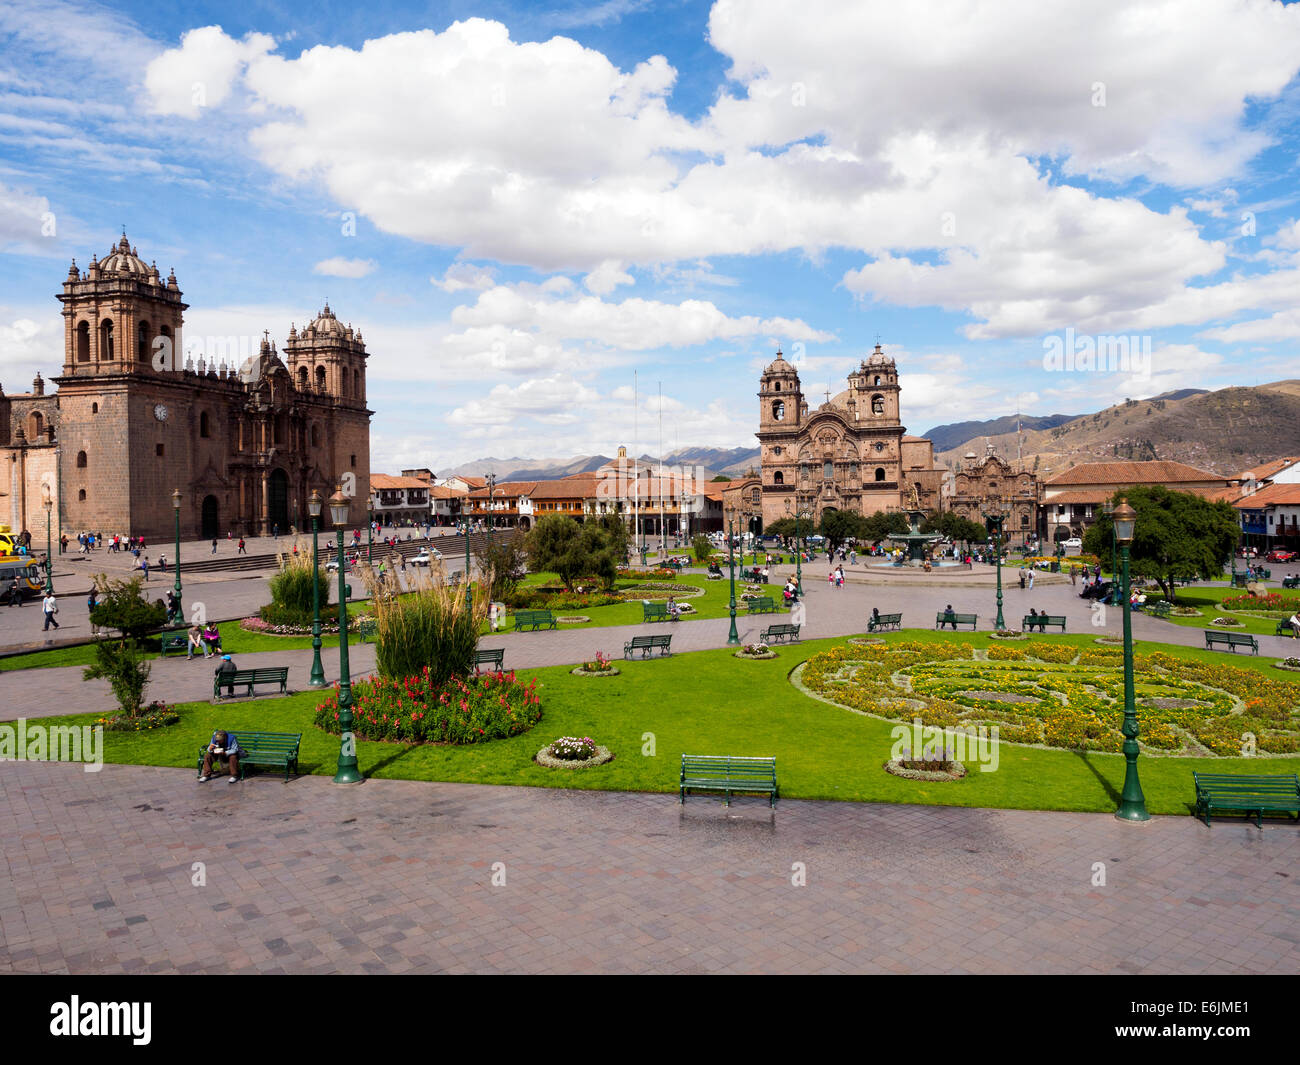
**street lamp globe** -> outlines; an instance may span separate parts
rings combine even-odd
[[[309,515],[314,519],[319,519],[322,513],[323,507],[323,501],[318,490],[313,489],[307,503]]]
[[[182,496],[178,488],[172,493],[172,499],[174,510],[179,511],[181,507]]]
[[[1131,544],[1134,536],[1137,513],[1127,502],[1127,498],[1121,498],[1120,504],[1115,508],[1112,515],[1115,528],[1115,534],[1120,546],[1127,546]]]
[[[350,499],[343,494],[341,484],[329,501],[329,506],[332,524],[337,528],[342,528],[348,524],[350,509]]]

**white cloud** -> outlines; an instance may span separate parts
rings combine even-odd
[[[635,283],[635,279],[622,269],[622,265],[617,260],[609,260],[602,263],[584,278],[584,285],[588,291],[598,296],[607,295],[621,285],[630,285]]]
[[[12,251],[13,245],[34,246],[41,242],[44,219],[51,216],[48,198],[0,183],[0,246]]]
[[[357,279],[367,276],[377,268],[376,261],[368,259],[351,259],[343,257],[332,257],[316,263],[313,267],[313,274],[350,279]]]
[[[251,62],[267,54],[275,45],[274,37],[252,32],[241,41],[232,40],[219,26],[208,26],[188,31],[182,38],[180,48],[166,51],[151,61],[145,70],[144,83],[151,110],[157,114],[197,117],[204,108],[221,106],[230,95],[235,82]]]
[[[50,315],[47,308],[13,308],[0,306],[0,384],[7,384],[9,393],[30,391],[30,383],[38,371],[48,379],[60,373],[63,362],[63,331],[61,319],[56,315]]]
[[[483,267],[468,263],[453,263],[446,270],[442,278],[430,277],[430,283],[450,294],[465,290],[482,291],[495,285],[495,271],[490,268]]]

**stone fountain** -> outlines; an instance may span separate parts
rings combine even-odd
[[[922,566],[928,557],[930,544],[942,539],[942,533],[921,533],[920,527],[925,515],[920,509],[910,509],[907,513],[911,531],[904,534],[891,534],[888,538],[891,542],[905,547],[907,552],[906,564],[912,566]]]

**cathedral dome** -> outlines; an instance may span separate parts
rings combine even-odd
[[[110,249],[109,255],[98,264],[102,275],[136,276],[148,281],[151,274],[150,267],[141,260],[129,243],[124,233],[117,245]]]
[[[884,352],[878,343],[873,351],[862,364],[868,368],[893,368],[895,365],[895,360]]]
[[[776,359],[765,368],[764,374],[796,373],[795,368],[783,358],[782,352],[779,349],[776,354]]]
[[[308,327],[320,335],[335,335],[341,337],[345,337],[345,328],[334,315],[327,302],[320,314]]]

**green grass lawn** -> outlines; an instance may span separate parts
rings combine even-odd
[[[526,735],[465,748],[358,742],[361,771],[371,777],[675,793],[681,753],[775,756],[783,797],[1055,810],[1110,811],[1116,807],[1125,769],[1123,756],[1036,749],[1001,744],[999,770],[981,773],[974,764],[964,781],[937,783],[904,781],[881,768],[890,755],[893,723],[853,713],[801,694],[787,681],[789,671],[812,654],[844,643],[839,638],[781,648],[779,659],[763,662],[737,660],[726,650],[696,652],[648,662],[618,662],[622,675],[607,679],[574,678],[565,666],[519,671],[522,678],[536,677],[545,712],[541,723]],[[333,775],[339,741],[310,724],[318,693],[222,704],[195,703],[178,706],[182,722],[166,729],[138,734],[106,733],[105,757],[108,762],[194,768],[197,751],[215,729],[303,732],[301,771]],[[1154,813],[1189,813],[1194,769],[1234,772],[1295,772],[1297,759],[1224,759],[1151,757],[1141,759],[1141,774],[1149,809]],[[538,748],[562,735],[589,736],[616,753],[614,762],[583,770],[548,770],[531,761]],[[987,635],[947,634],[916,630],[889,637],[901,640],[989,644]],[[1179,656],[1218,661],[1208,652],[1139,642],[1138,650],[1162,649]],[[43,720],[43,724],[93,723],[93,715]],[[1240,658],[1233,665],[1268,671],[1268,660]],[[273,772],[265,769],[254,787],[279,786]],[[1091,644],[1091,635],[1052,638],[1082,646]]]
[[[1249,633],[1257,635],[1275,635],[1278,615],[1266,615],[1243,611],[1223,611],[1221,604],[1224,599],[1245,594],[1244,590],[1225,585],[1212,587],[1196,586],[1179,588],[1174,605],[1194,607],[1203,611],[1200,617],[1178,617],[1171,614],[1165,621],[1185,627],[1208,629],[1212,627],[1210,623],[1215,616],[1228,616],[1244,622],[1242,626],[1222,630]]]

